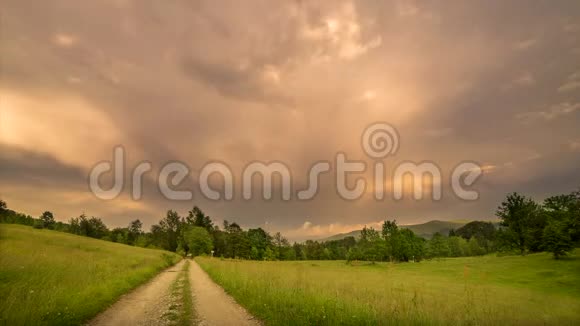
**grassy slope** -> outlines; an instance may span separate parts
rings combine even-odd
[[[0,324],[14,325],[47,324],[57,325],[78,324],[90,318],[115,301],[119,296],[149,279],[161,270],[179,259],[177,255],[163,251],[140,248],[48,230],[36,230],[26,226],[0,224]]]
[[[197,258],[201,265],[210,275],[251,312],[271,325],[295,325],[308,324],[325,325],[430,324],[522,324],[526,325],[545,324],[579,324],[580,318],[580,251],[569,260],[555,261],[547,254],[536,254],[523,257],[484,257],[454,258],[416,263],[350,266],[338,261],[270,262],[237,261],[203,258]]]

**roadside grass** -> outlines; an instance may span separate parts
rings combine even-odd
[[[0,325],[77,325],[86,321],[116,301],[118,297],[148,280],[165,268],[179,261],[179,256],[169,252],[135,247],[48,230],[37,230],[28,226],[0,224]]]
[[[184,326],[194,325],[196,320],[193,308],[193,297],[191,289],[191,284],[189,280],[189,261],[185,261],[185,263],[177,278],[172,285],[170,291],[170,303],[169,310],[162,317],[167,320],[169,325]]]
[[[523,325],[547,325],[580,324],[580,251],[576,250],[568,259],[557,261],[544,253],[525,256],[492,256],[444,259],[414,263],[391,264],[387,263],[347,265],[344,261],[316,261],[272,262],[229,260],[199,257],[195,258],[206,272],[241,304],[257,317],[271,325],[388,325],[392,324],[413,325],[495,325],[500,324]]]

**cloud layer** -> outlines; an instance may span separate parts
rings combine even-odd
[[[205,161],[225,161],[238,175],[250,161],[282,161],[291,167],[297,186],[305,185],[309,166],[319,160],[332,160],[338,150],[372,164],[360,147],[360,136],[365,126],[380,120],[396,125],[402,138],[400,152],[386,161],[388,167],[402,161],[434,161],[446,172],[463,160],[477,161],[489,168],[476,187],[481,193],[479,202],[463,203],[447,192],[441,202],[375,201],[371,197],[349,202],[336,197],[332,176],[321,178],[321,194],[312,202],[255,201],[210,202],[196,192],[193,200],[215,218],[235,220],[246,226],[260,226],[288,232],[294,239],[334,232],[332,226],[357,226],[393,217],[406,224],[431,219],[490,219],[497,204],[508,191],[518,190],[539,198],[553,192],[569,192],[580,185],[578,145],[580,141],[580,64],[580,6],[577,1],[560,1],[557,5],[540,1],[534,3],[490,1],[464,3],[399,1],[282,2],[148,1],[114,0],[97,2],[8,0],[3,3],[0,123],[0,194],[12,207],[36,215],[49,208],[63,221],[82,212],[102,217],[109,225],[122,225],[137,217],[149,224],[159,219],[168,207],[186,211],[194,202],[168,202],[159,195],[153,176],[148,177],[143,199],[136,203],[125,193],[114,201],[102,202],[90,194],[86,182],[89,169],[101,160],[110,160],[114,145],[123,145],[128,152],[128,167],[148,159],[157,171],[166,161],[186,161],[193,171],[186,187],[192,187]]]

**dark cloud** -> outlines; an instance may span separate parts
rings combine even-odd
[[[9,145],[0,144],[0,176],[5,192],[10,185],[29,185],[37,187],[47,187],[66,188],[78,191],[85,191],[80,186],[85,185],[86,177],[85,173],[81,168],[64,163],[60,161],[48,153],[33,152]]]
[[[127,194],[104,204],[88,192],[86,182],[88,171],[97,161],[110,160],[113,146],[121,144],[126,148],[129,168],[146,159],[158,170],[166,161],[181,160],[191,167],[191,177],[181,187],[194,189],[194,201],[218,219],[234,219],[245,225],[262,225],[291,232],[297,239],[313,232],[333,232],[394,216],[404,224],[434,218],[491,218],[499,200],[514,189],[540,197],[556,192],[568,192],[577,181],[580,110],[570,110],[580,104],[578,88],[580,41],[580,7],[577,1],[546,2],[542,1],[486,1],[465,3],[432,1],[332,2],[252,2],[174,1],[170,2],[121,0],[98,2],[59,0],[47,2],[5,0],[2,13],[1,135],[0,174],[2,193],[18,209],[35,212],[52,207],[64,217],[86,209],[119,226],[136,214],[152,224],[169,207],[185,212],[193,202],[169,202],[159,195],[154,172],[146,178],[143,201],[132,203]],[[385,120],[397,127],[401,136],[401,150],[386,162],[389,168],[401,161],[434,160],[446,174],[460,161],[471,160],[487,165],[489,171],[477,186],[481,193],[479,202],[460,202],[447,191],[441,202],[342,200],[336,196],[332,175],[321,179],[321,194],[310,202],[254,201],[211,202],[203,199],[194,183],[204,162],[218,160],[228,163],[239,182],[242,168],[252,161],[283,161],[291,167],[296,187],[305,186],[309,166],[319,160],[333,160],[336,151],[345,151],[350,159],[370,160],[360,148],[360,135],[367,124]],[[39,198],[31,204],[28,197]]]

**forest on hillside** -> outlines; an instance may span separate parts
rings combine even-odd
[[[148,231],[144,231],[142,222],[136,218],[127,227],[109,229],[100,218],[83,215],[70,219],[67,223],[56,221],[52,213],[47,211],[37,218],[8,209],[6,202],[0,200],[0,222],[29,225],[35,228],[43,228],[141,247],[163,249],[185,255],[212,255],[217,257],[260,260],[347,260],[408,262],[441,257],[477,256],[495,252],[523,254],[544,251],[550,252],[558,259],[580,244],[580,191],[559,195],[546,198],[541,204],[528,197],[515,193],[509,194],[496,210],[496,216],[502,221],[497,229],[491,222],[474,221],[446,234],[435,233],[430,240],[417,236],[412,230],[398,227],[396,220],[385,220],[380,230],[365,227],[358,238],[348,237],[337,240],[296,242],[292,244],[279,231],[272,235],[260,227],[244,230],[238,223],[225,221],[219,226],[196,205],[185,216],[181,216],[175,211],[169,210],[163,218]]]

